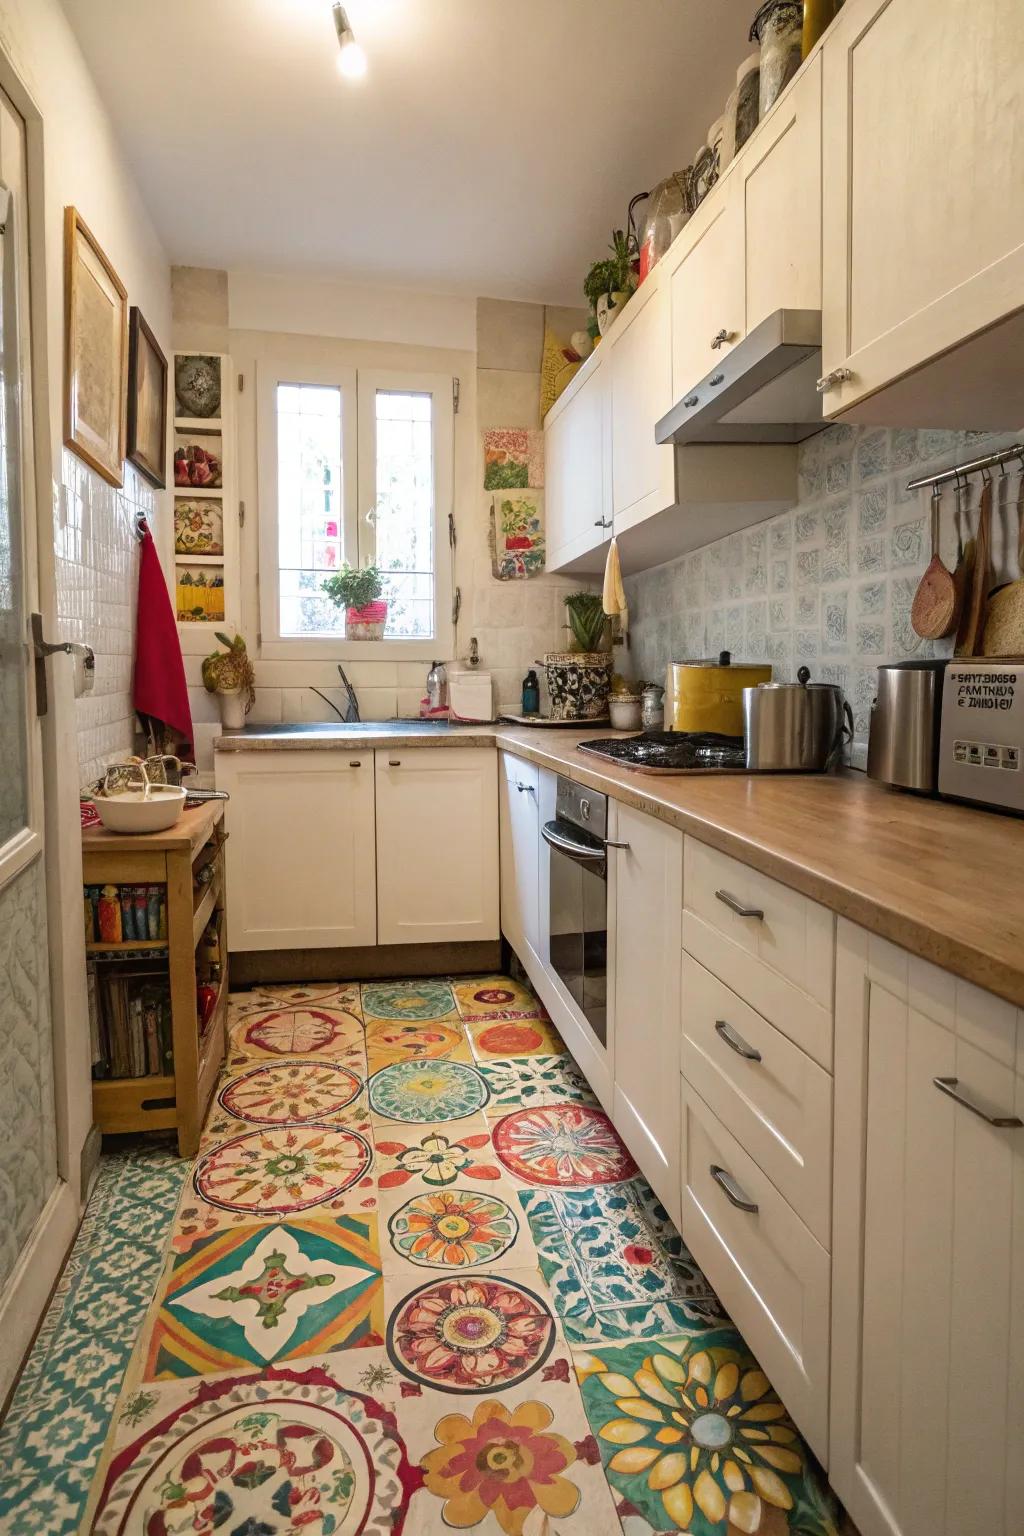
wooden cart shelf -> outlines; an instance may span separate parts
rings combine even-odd
[[[213,914],[220,914],[219,933],[224,934],[223,802],[216,801],[184,813],[176,826],[163,833],[121,837],[98,827],[83,831],[83,872],[85,884],[160,884],[166,886],[168,937],[164,940],[86,944],[89,956],[107,960],[117,955],[156,951],[155,960],[165,960],[170,988],[174,1074],[99,1080],[93,1082],[93,1114],[100,1131],[108,1134],[176,1128],[180,1155],[194,1156],[207,1107],[217,1082],[225,1050],[228,989],[226,945],[220,945],[221,985],[211,1019],[200,1034],[196,997],[196,949]],[[194,867],[213,862],[214,872],[197,901],[193,885]]]

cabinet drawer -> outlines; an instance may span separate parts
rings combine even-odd
[[[831,1076],[689,955],[684,955],[682,985],[682,1073],[792,1206],[826,1250],[830,1246],[831,1198],[832,1085]]]
[[[767,1177],[684,1079],[682,1083],[682,1236],[818,1458],[827,1463],[830,1305],[830,1257]],[[729,1180],[734,1196],[756,1207],[754,1211],[737,1208],[721,1184]]]
[[[684,948],[824,1067],[831,1069],[835,926],[833,914],[809,898],[688,836],[684,856]]]

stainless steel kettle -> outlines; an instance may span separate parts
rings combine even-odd
[[[743,690],[745,752],[747,770],[814,772],[826,771],[839,762],[844,745],[853,738],[852,712],[838,685],[811,682],[809,669],[800,667],[795,684],[765,683]]]

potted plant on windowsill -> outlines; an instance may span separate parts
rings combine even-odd
[[[635,288],[635,274],[633,268],[634,251],[630,237],[621,229],[613,230],[612,255],[593,264],[584,281],[583,290],[593,312],[600,335],[604,335],[612,321],[627,302]]]
[[[224,632],[215,632],[216,639],[226,648],[226,652],[215,651],[204,659],[201,669],[202,681],[207,691],[217,696],[223,727],[227,730],[241,729],[244,725],[245,717],[255,701],[254,670],[243,638],[236,634],[233,640]]]
[[[346,640],[382,640],[387,622],[388,602],[384,597],[385,579],[380,568],[376,564],[369,563],[361,567],[344,566],[322,583],[322,589],[332,603],[346,612]]]
[[[611,652],[608,648],[609,620],[604,612],[602,595],[587,592],[578,592],[566,596],[567,625],[572,635],[572,649],[563,652],[546,653],[544,657],[552,718],[570,720],[602,719],[607,716],[613,661]]]

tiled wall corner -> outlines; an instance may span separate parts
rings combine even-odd
[[[138,542],[135,529],[139,516],[155,519],[157,495],[130,464],[125,463],[123,488],[113,488],[67,448],[63,451],[61,482],[55,493],[54,524],[58,629],[62,638],[92,646],[97,659],[93,692],[76,699],[80,781],[84,783],[100,775],[109,762],[132,750],[135,720],[131,699],[138,575]]]
[[[1017,435],[864,427],[835,424],[803,445],[800,453],[798,503],[787,513],[625,581],[631,612],[632,665],[637,676],[662,681],[668,661],[716,655],[727,648],[737,660],[771,660],[778,680],[790,680],[804,664],[816,680],[838,683],[847,693],[855,718],[854,764],[865,764],[870,707],[880,662],[945,653],[952,642],[922,642],[910,627],[910,609],[917,583],[930,557],[928,491],[907,492],[907,481],[1009,444]],[[997,581],[1015,576],[1017,476],[998,476],[992,564]],[[956,560],[958,538],[953,494],[947,491],[940,506],[941,554],[951,569]],[[965,538],[976,513],[981,482],[973,479],[965,503]]]

